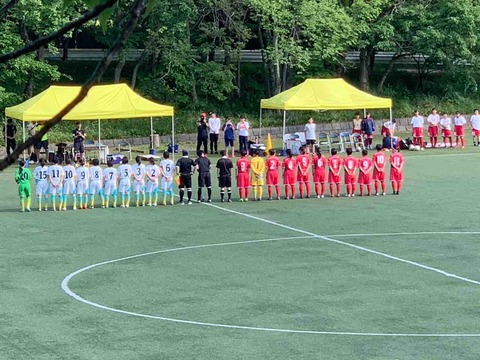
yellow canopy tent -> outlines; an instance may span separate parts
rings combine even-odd
[[[261,128],[262,109],[268,109],[283,110],[283,135],[285,135],[286,117],[286,111],[291,110],[333,110],[356,109],[371,109],[390,108],[390,118],[392,118],[392,99],[377,97],[362,91],[349,84],[344,80],[340,78],[335,79],[308,79],[296,86],[268,99],[262,99],[260,103],[260,130]]]
[[[98,85],[91,88],[86,98],[64,117],[63,120],[71,121],[98,120],[98,143],[101,139],[100,120],[110,119],[145,118],[150,118],[152,141],[153,139],[153,117],[161,117],[170,116],[172,120],[172,140],[174,144],[174,107],[158,104],[142,97],[136,93],[127,84],[113,84],[111,85]],[[54,85],[26,101],[18,105],[5,109],[5,116],[23,121],[23,139],[25,142],[25,121],[45,122],[53,117],[80,93],[81,86],[58,86]]]

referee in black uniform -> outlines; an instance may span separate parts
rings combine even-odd
[[[210,175],[211,164],[210,160],[206,157],[204,151],[201,150],[197,152],[198,157],[195,161],[196,165],[196,169],[198,172],[198,186],[197,197],[199,203],[204,201],[202,194],[202,188],[205,187],[207,188],[208,198],[207,202],[211,202],[211,196],[212,192],[211,187],[211,173]]]
[[[177,172],[180,176],[179,192],[180,198],[180,204],[184,204],[184,190],[186,187],[187,191],[188,200],[187,204],[190,205],[192,204],[191,200],[192,194],[192,175],[195,170],[196,165],[193,159],[189,158],[187,150],[182,150],[182,158],[179,159],[176,164]]]
[[[228,195],[228,202],[231,202],[231,192],[232,194],[231,185],[231,171],[233,167],[233,163],[226,155],[225,149],[220,152],[221,158],[218,160],[216,165],[219,183],[221,199],[221,202],[224,202],[225,193],[225,189],[227,189]]]

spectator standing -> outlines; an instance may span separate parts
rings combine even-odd
[[[49,148],[48,133],[46,133],[41,139],[39,142],[35,143],[34,147],[35,147],[36,162],[38,163],[38,162],[40,158],[40,150],[43,148],[45,150],[46,156],[46,160],[48,161],[49,152]],[[37,131],[40,131],[43,127],[42,125],[38,124],[36,125]]]
[[[247,148],[249,133],[250,126],[248,122],[245,117],[241,117],[243,118],[240,118],[240,122],[238,123],[237,127],[239,138],[239,150],[241,151],[243,150],[248,152],[249,149]]]
[[[215,113],[211,113],[211,115],[209,119],[208,120],[208,126],[210,130],[209,132],[210,142],[210,153],[213,154],[213,153],[218,154],[218,142],[219,134],[221,127],[221,120]]]
[[[305,126],[304,130],[305,134],[306,146],[307,153],[313,153],[315,142],[316,144],[316,124],[314,123],[314,119],[311,117],[308,121],[308,122]]]
[[[372,149],[373,139],[373,135],[375,131],[375,126],[374,119],[372,118],[370,113],[367,113],[365,119],[363,119],[361,127],[362,127],[362,132],[364,135],[365,143],[365,147],[369,149]]]
[[[84,130],[82,128],[81,122],[76,122],[76,128],[72,131],[72,135],[74,140],[74,158],[76,161],[78,156],[81,159],[85,159],[84,150],[84,140],[86,139],[86,135]]]
[[[362,120],[360,116],[360,113],[356,112],[355,115],[354,119],[352,121],[352,134],[358,133],[356,134],[362,134]]]
[[[10,151],[14,151],[16,147],[16,142],[15,138],[17,131],[16,125],[14,124],[12,119],[8,119],[6,124],[3,129],[3,133],[6,141],[5,142],[6,149],[7,155],[10,155]]]
[[[203,144],[203,152],[208,153],[207,149],[208,133],[208,124],[206,120],[206,113],[202,113],[199,118],[197,122],[197,145],[196,149],[197,153],[201,148]]]
[[[235,156],[234,148],[235,132],[235,126],[232,122],[230,118],[231,117],[227,117],[225,123],[222,128],[224,134],[225,148],[227,158],[228,156],[228,149],[230,146],[231,150],[231,157],[234,158]]]

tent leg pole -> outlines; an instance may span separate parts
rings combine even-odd
[[[363,114],[364,116],[362,117],[366,118],[366,109],[363,109]]]
[[[172,161],[176,162],[175,161],[175,128],[174,119],[174,115],[172,115],[172,124],[171,122],[172,128],[172,134],[171,138],[172,142]]]
[[[151,143],[151,147],[153,150],[154,146],[153,131],[153,117],[150,117],[150,121],[151,133],[150,137]]]
[[[26,139],[26,134],[25,123],[26,122],[22,121],[22,127],[23,139],[23,143],[25,143]],[[23,152],[23,159],[25,162],[26,157],[25,150]],[[37,159],[37,163],[39,160],[40,159]],[[7,146],[6,142],[5,145],[6,146]],[[47,153],[47,157],[48,159],[48,155]]]
[[[286,120],[286,110],[284,110],[283,113],[283,119],[282,136],[282,145],[283,143],[282,147],[285,148],[284,138],[285,136]]]
[[[259,135],[261,139],[262,133],[262,108],[260,107],[259,123]]]
[[[101,136],[100,119],[98,119],[98,158],[101,163],[105,162],[101,158],[101,152],[100,150]]]

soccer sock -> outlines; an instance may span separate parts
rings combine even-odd
[[[459,146],[459,138],[457,135],[456,140],[456,146]]]
[[[220,191],[220,195],[222,202],[224,200],[225,192],[224,188],[223,190],[222,188]]]
[[[264,187],[260,186],[258,188],[258,198],[261,199],[263,195],[263,188]]]
[[[38,207],[41,211],[42,205],[42,197],[40,196],[38,197],[37,198]]]
[[[72,195],[73,203],[73,207],[76,208],[77,203],[77,199],[75,194]]]
[[[227,192],[228,200],[231,200],[232,190],[230,189],[229,188]]]
[[[306,184],[306,194],[308,198],[311,194],[311,185],[308,181]]]
[[[28,210],[30,209],[31,201],[31,197],[27,197],[26,200],[26,209]]]
[[[173,189],[170,189],[169,191],[170,195],[170,199],[171,205],[174,205],[174,194]]]
[[[356,191],[356,184],[354,183],[355,184],[351,184],[351,194],[354,195]]]
[[[105,195],[105,201],[104,205],[108,208],[109,207],[110,195]]]
[[[254,199],[257,199],[257,195],[258,191],[257,190],[257,186],[253,186],[253,189]]]
[[[105,201],[103,193],[99,195],[101,196],[100,197],[102,205],[103,207],[105,205]]]
[[[465,140],[463,136],[461,139],[462,147],[466,146],[465,145]]]
[[[20,198],[20,202],[21,210],[24,211],[25,207],[25,200],[24,198]]]
[[[453,142],[452,137],[449,137],[450,147],[454,146],[453,145]]]
[[[144,191],[142,194],[142,205],[145,206],[146,200],[146,194]]]
[[[321,195],[324,196],[326,192],[326,185],[325,183],[321,183]]]
[[[249,188],[245,188],[245,199],[248,199],[250,190]]]
[[[52,207],[55,212],[56,209],[56,199],[54,198],[56,198],[53,194],[51,197]]]
[[[125,205],[125,195],[123,192],[121,195],[121,204],[123,208]]]
[[[432,138],[434,139],[434,149],[437,145],[438,138],[436,137]]]
[[[154,194],[154,204],[157,204],[158,202],[158,196],[159,192],[157,190]]]
[[[180,202],[183,202],[184,194],[184,190],[182,187],[179,192],[180,200]]]
[[[331,183],[329,186],[330,190],[330,195],[333,196],[334,194],[334,184]]]
[[[377,181],[376,180],[374,184],[375,188],[375,192],[378,193],[379,191],[379,182]]]
[[[341,185],[342,184],[338,183],[336,185],[337,190],[336,188],[337,191],[337,195],[340,195],[341,191]]]
[[[91,207],[94,207],[95,201],[95,195],[92,194],[91,197]]]
[[[280,187],[278,184],[276,187],[276,194],[279,199],[280,196]]]
[[[385,181],[383,181],[381,182],[382,186],[382,192],[385,193],[386,193],[386,186],[387,186]]]
[[[151,204],[152,202],[152,194],[150,191],[148,194],[148,204]]]
[[[113,197],[113,207],[116,207],[117,206],[117,202],[118,198],[116,193],[112,195]]]
[[[352,185],[348,184],[346,186],[346,191],[347,195],[350,195],[352,191]]]
[[[397,185],[396,182],[391,181],[393,182],[391,183],[393,192],[396,193],[397,189]]]
[[[397,185],[397,193],[400,192],[400,191],[402,187],[402,182],[398,182]]]
[[[269,198],[272,198],[273,192],[272,186],[268,186],[268,194]]]
[[[360,194],[362,197],[364,189],[364,185],[362,184],[360,184],[359,187]]]
[[[287,185],[285,185],[285,197],[288,198],[289,196],[289,186]]]
[[[367,195],[369,195],[370,197],[371,193],[371,185],[367,185],[366,188],[367,186]]]
[[[208,200],[211,200],[212,191],[211,187],[209,187],[207,188]]]
[[[197,193],[197,198],[199,202],[201,200],[202,192],[202,188],[198,188]]]
[[[295,198],[296,192],[296,188],[293,184],[291,187],[292,198]]]
[[[189,203],[191,201],[192,193],[192,189],[187,189],[187,194]]]
[[[79,194],[79,206],[81,210],[83,207],[83,195]]]
[[[302,198],[304,194],[304,188],[305,184],[302,182],[300,182],[299,185],[299,189],[300,197]]]
[[[239,195],[240,199],[243,199],[244,195],[244,190],[243,188],[239,188]]]
[[[140,205],[139,204],[140,193],[139,195],[139,193],[135,193],[135,198],[136,206]]]
[[[131,196],[130,193],[127,193],[126,196],[126,205],[128,208],[130,204],[130,200]]]

